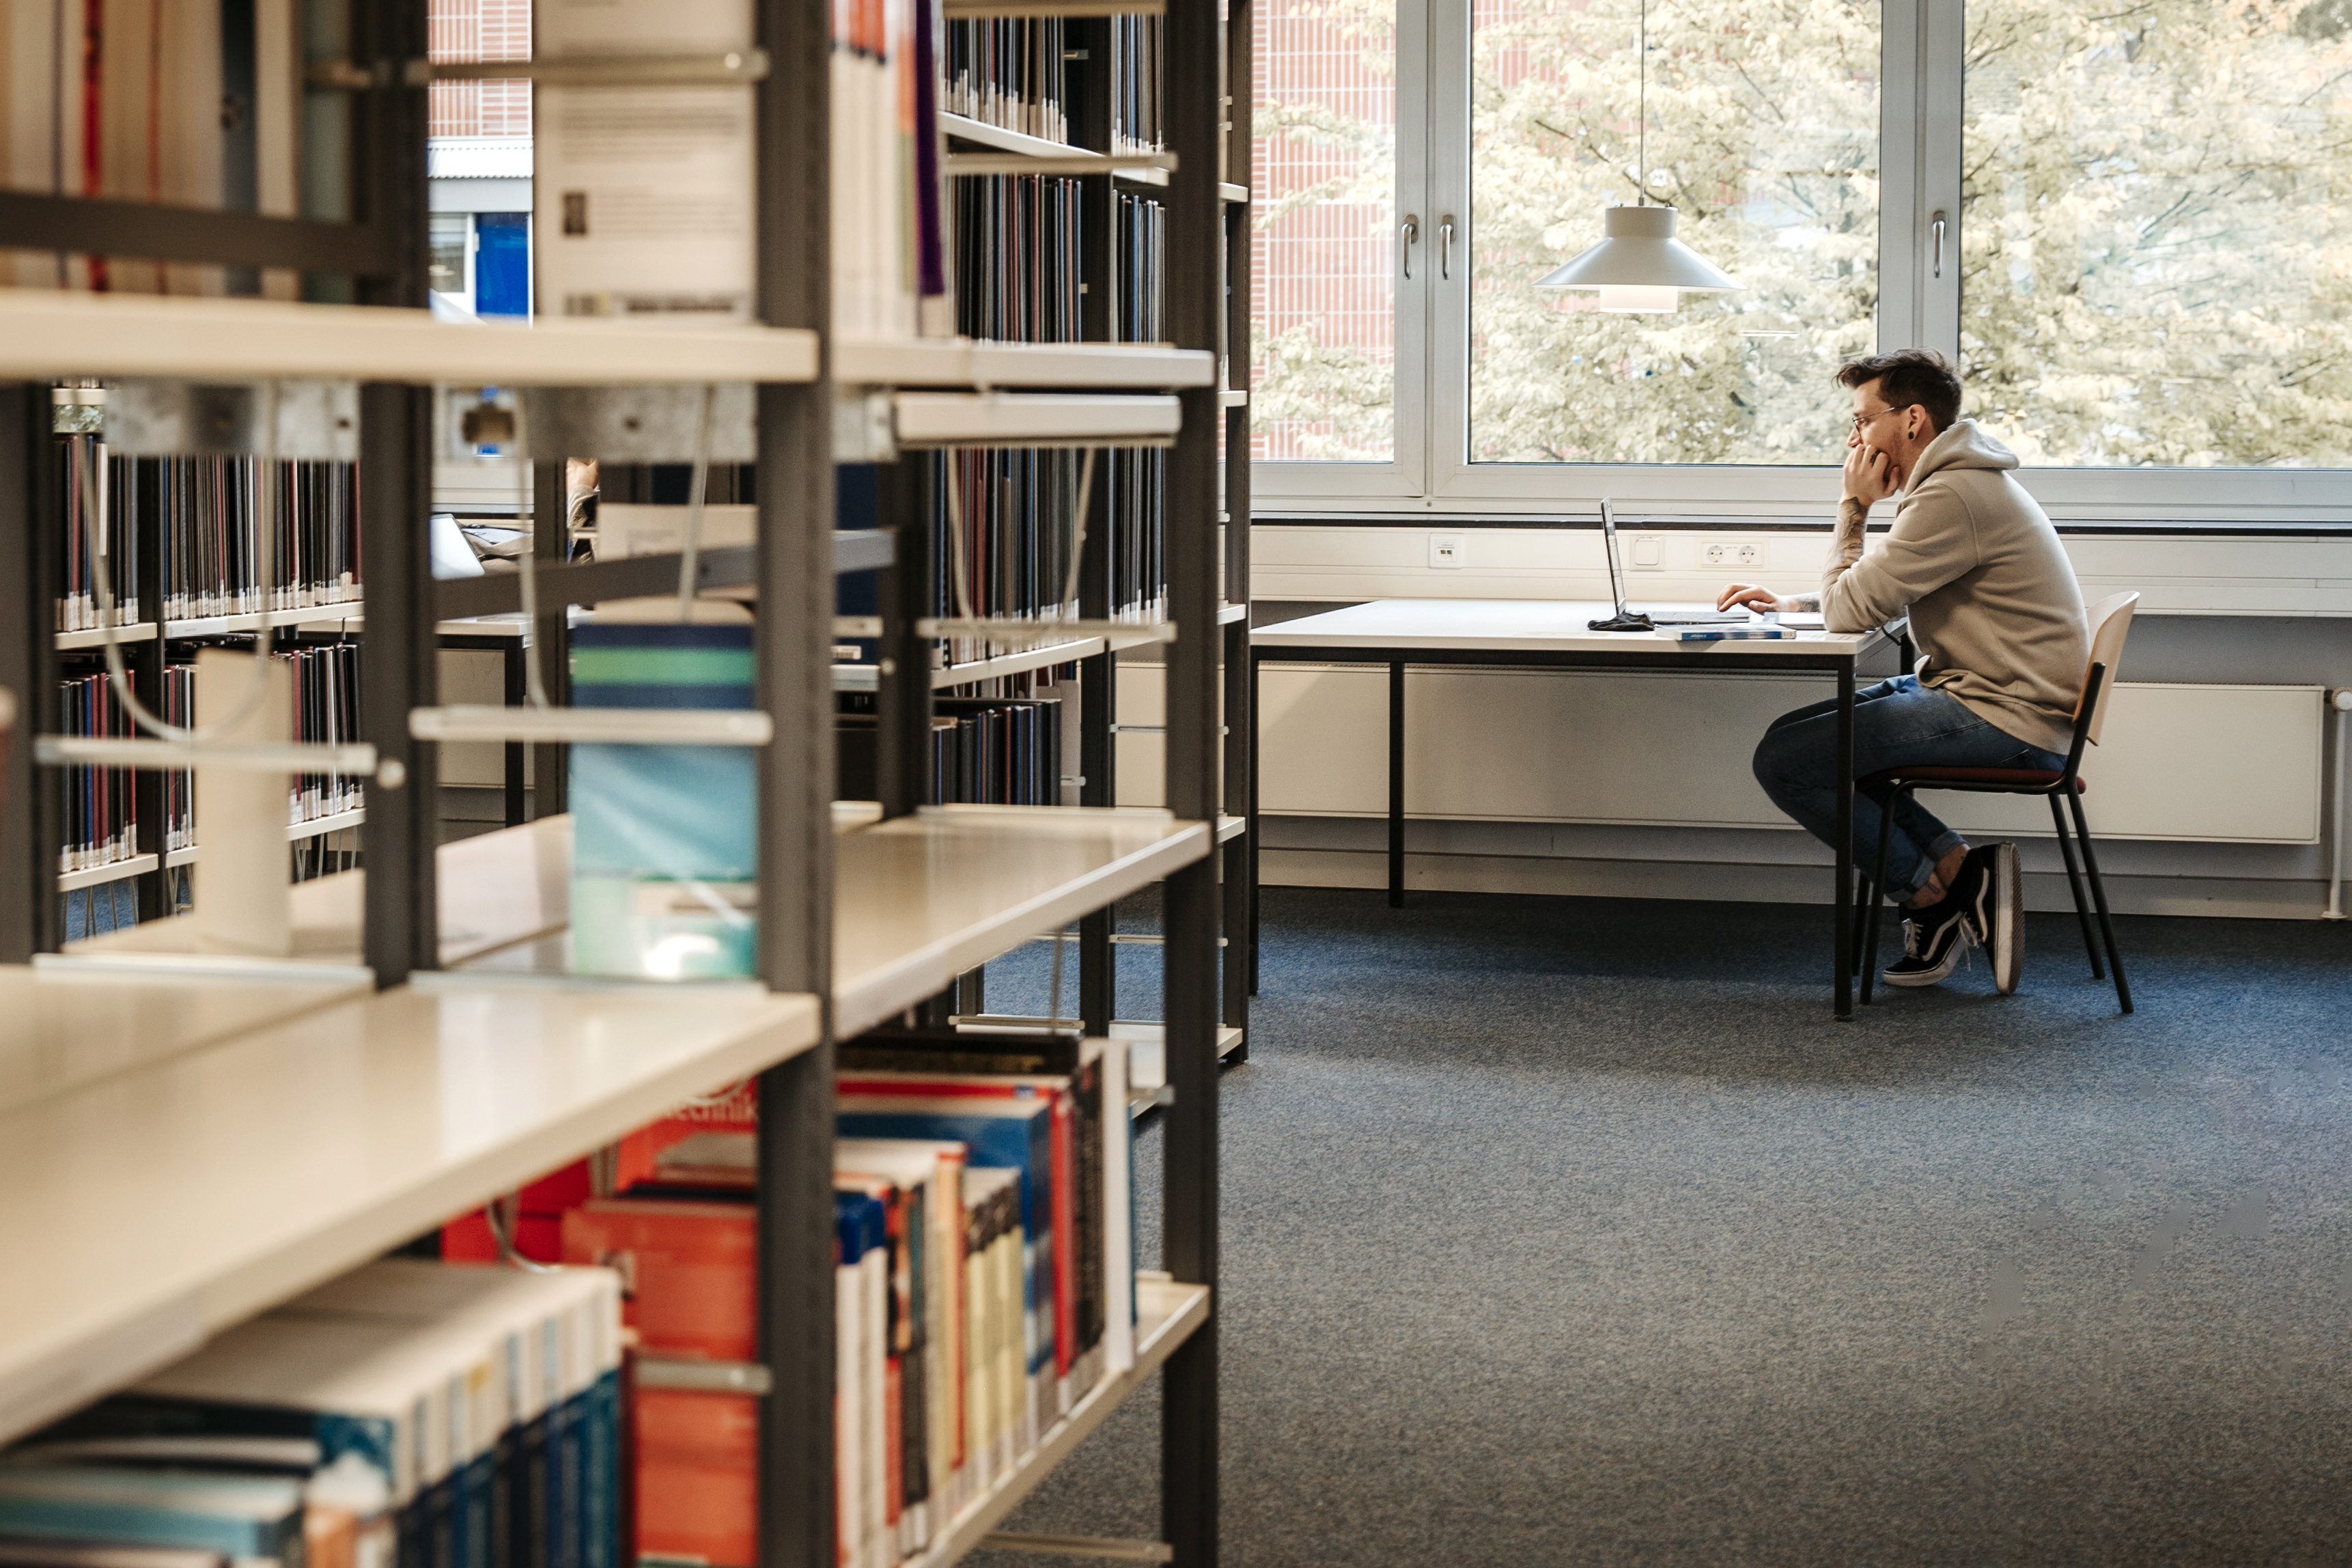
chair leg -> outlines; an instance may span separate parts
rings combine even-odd
[[[2069,800],[2076,832],[2080,839],[2084,866],[2095,901],[2105,948],[2115,983],[2122,1013],[2130,1015],[2134,1008],[2113,930],[2111,916],[2079,796],[2072,796]]]
[[[1876,854],[1867,885],[1873,890],[1865,921],[1860,965],[1860,1002],[1867,1006],[1872,1001],[1877,965],[1879,921],[1884,901],[1884,886],[1890,849],[1894,817],[1893,806],[1903,792],[1898,787],[1881,806],[1881,826]]]
[[[2105,977],[2096,938],[2093,930],[2090,910],[2074,851],[2072,840],[2058,796],[2054,794],[2047,796],[2082,934],[2095,981]]]
[[[1853,940],[1849,962],[1850,967],[1858,973],[1862,969],[1864,932],[1868,911],[1875,900],[1875,885],[1866,870],[1857,879],[1858,888],[1852,923]]]

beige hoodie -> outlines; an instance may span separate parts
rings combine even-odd
[[[1922,684],[1948,692],[1989,723],[2039,748],[2064,752],[2089,653],[2084,602],[2070,562],[2046,514],[2011,475],[2018,458],[1969,420],[1958,420],[1930,442],[1907,478],[1889,534],[1856,560],[1843,519],[1823,576],[1821,607],[1830,631],[1860,632],[1908,612]]]

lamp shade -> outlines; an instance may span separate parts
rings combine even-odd
[[[1603,240],[1540,279],[1538,287],[1611,290],[1626,287],[1712,292],[1741,290],[1745,287],[1675,238],[1676,210],[1667,205],[1606,208]]]

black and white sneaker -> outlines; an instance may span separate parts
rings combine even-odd
[[[1908,987],[1933,986],[1949,976],[1979,939],[1969,915],[1966,901],[1949,895],[1930,908],[1905,912],[1905,956],[1882,971],[1882,977],[1887,984]]]
[[[2019,852],[2015,843],[2005,842],[1972,848],[1969,861],[1980,868],[1969,917],[1990,956],[1996,990],[2000,995],[2013,994],[2021,980],[2023,934],[2021,879]]]

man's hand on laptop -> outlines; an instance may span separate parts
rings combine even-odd
[[[1738,606],[1759,612],[1795,613],[1804,608],[1797,600],[1781,596],[1760,585],[1735,584],[1725,589],[1718,596],[1717,611],[1727,611]]]

